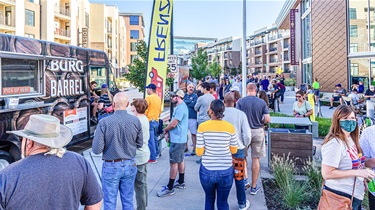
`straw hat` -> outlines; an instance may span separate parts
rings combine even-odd
[[[73,136],[72,130],[62,124],[61,126],[59,119],[53,116],[44,114],[37,114],[31,115],[28,122],[23,130],[11,131],[7,131],[7,133],[11,133],[31,140],[46,146],[57,149],[61,148],[68,144],[71,140]]]

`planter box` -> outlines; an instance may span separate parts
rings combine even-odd
[[[313,155],[313,142],[312,133],[307,130],[283,129],[270,128],[270,138],[269,147],[270,151],[269,162],[274,155],[283,156],[287,157],[289,153],[289,157],[297,158],[296,161],[296,166],[300,172],[305,160],[312,159]]]

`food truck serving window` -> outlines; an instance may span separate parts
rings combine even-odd
[[[14,59],[3,58],[1,61],[1,94],[4,96],[10,95],[31,94],[40,92],[38,81],[38,74],[39,64],[37,60],[32,60]]]

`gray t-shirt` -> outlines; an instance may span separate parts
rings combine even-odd
[[[350,149],[348,149],[343,141],[334,138],[327,143],[323,145],[321,149],[322,155],[322,164],[336,168],[338,170],[347,170],[356,169],[360,162],[356,146],[351,138],[348,139]],[[354,177],[350,178],[331,179],[325,180],[325,185],[330,188],[351,195],[352,193],[354,182]],[[354,197],[362,201],[364,197],[364,189],[363,178],[357,176],[355,189],[354,193]]]
[[[81,156],[72,152],[66,152],[62,158],[51,155],[38,154],[27,157],[10,165],[0,172],[0,209],[14,210],[25,209],[78,209],[80,205],[92,205],[101,201],[103,197],[102,191],[91,167],[87,161]]]
[[[237,103],[236,108],[242,111],[246,114],[251,129],[255,129],[262,128],[264,127],[263,120],[263,115],[268,114],[269,114],[268,108],[264,100],[261,99],[255,96],[247,96],[245,97],[240,99]]]
[[[298,101],[296,101],[295,103],[294,101],[293,110],[294,111],[295,111],[300,115],[306,114],[308,111],[312,110],[311,104],[307,101],[305,101],[300,105],[302,106],[298,106]]]
[[[198,113],[197,120],[198,124],[202,123],[210,119],[210,118],[207,113],[209,107],[212,101],[215,100],[214,96],[211,94],[204,94],[198,98],[197,102],[194,108]]]

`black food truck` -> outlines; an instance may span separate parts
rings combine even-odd
[[[6,131],[23,129],[31,114],[47,114],[52,115],[60,119],[61,123],[71,128],[74,134],[72,141],[68,146],[73,145],[91,138],[95,129],[94,123],[89,120],[91,112],[90,101],[90,81],[96,81],[99,87],[105,83],[110,87],[115,87],[114,78],[106,53],[102,51],[95,50],[22,37],[4,34],[0,34],[0,73],[1,77],[0,88],[0,170],[9,164],[20,159],[21,155],[19,142],[16,136],[6,133]]]

